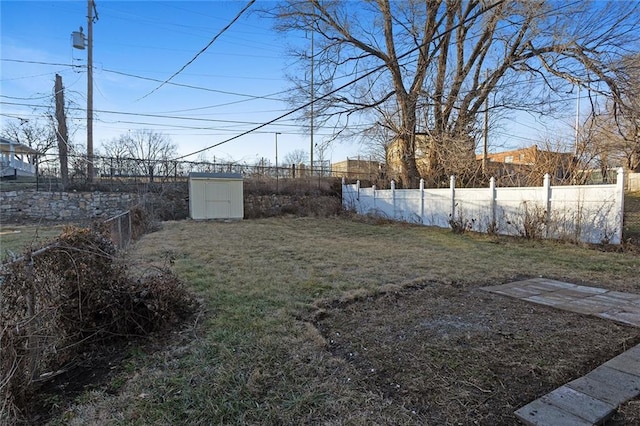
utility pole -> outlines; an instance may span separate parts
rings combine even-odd
[[[56,138],[58,147],[60,166],[60,171],[63,188],[66,188],[68,181],[68,132],[66,124],[66,119],[64,109],[64,92],[61,75],[56,74],[55,79],[54,91],[55,95],[55,113],[57,124]]]
[[[310,90],[311,88],[310,121],[311,126],[310,129],[310,174],[313,175],[313,169],[314,133],[314,31],[312,28],[311,35],[311,72],[310,77],[311,85]]]
[[[279,194],[279,178],[278,159],[278,135],[282,133],[278,132],[275,132],[275,157],[276,177],[276,190]]]
[[[485,102],[484,124],[483,133],[483,148],[482,167],[482,171],[485,176],[487,171],[488,149],[488,124],[489,116],[488,118],[489,102],[489,94],[486,95]],[[486,79],[488,80],[489,71],[487,69],[486,74]]]
[[[93,137],[93,32],[94,12],[95,10],[95,19],[97,19],[97,12],[95,2],[94,0],[88,0],[88,17],[87,62],[88,75],[87,80],[87,156],[88,166],[87,164],[88,181],[92,183],[94,175]]]
[[[582,87],[578,86],[578,92],[576,108],[575,129],[575,138],[574,155],[577,156],[579,152],[579,124],[580,108],[581,92],[581,88]]]

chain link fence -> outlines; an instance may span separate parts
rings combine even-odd
[[[640,246],[640,191],[636,191],[634,192],[627,192],[625,195],[625,207],[623,227],[623,240],[632,244]]]

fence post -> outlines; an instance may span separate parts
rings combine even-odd
[[[550,224],[551,218],[551,189],[550,176],[547,172],[544,176],[543,185],[543,193],[545,197],[545,238],[549,237]]]
[[[496,201],[497,195],[495,181],[495,177],[491,177],[490,180],[491,205],[491,221],[489,225],[493,231],[491,232],[496,232],[497,227],[496,218],[496,209],[497,199]]]
[[[376,208],[376,185],[372,185],[373,201],[373,210],[377,209]]]
[[[616,237],[612,242],[613,244],[617,244],[622,243],[623,234],[624,216],[624,199],[625,177],[624,170],[621,166],[617,171],[616,190],[616,201],[619,209],[617,213],[618,218],[617,230],[619,234],[619,241]]]
[[[424,223],[424,180],[422,177],[420,180],[420,192],[421,204],[420,219],[420,223]]]
[[[118,237],[118,241],[117,243],[118,249],[122,249],[123,247],[122,234],[122,230],[121,219],[119,216],[117,219]]]
[[[360,185],[361,185],[360,180],[357,180],[356,182],[356,186],[357,196],[356,198],[359,202]]]
[[[129,209],[127,213],[129,230],[129,237],[127,241],[127,247],[133,238],[133,226],[131,214],[131,210]]]
[[[451,214],[450,212],[451,221],[453,221],[456,219],[455,210],[456,203],[455,196],[455,180],[456,180],[454,175],[450,175],[450,185],[451,207]]]
[[[395,180],[392,180],[391,183],[391,193],[392,197],[393,213],[393,217],[395,220],[396,216],[396,196],[395,192],[396,186]]]

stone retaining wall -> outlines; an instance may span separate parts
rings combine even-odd
[[[0,192],[0,215],[2,222],[43,220],[52,221],[86,221],[100,218],[105,219],[126,211],[138,202],[138,195],[131,193],[76,192],[47,192],[31,190],[22,190],[20,191],[6,191]]]
[[[290,195],[256,195],[244,193],[244,213],[245,219],[251,219],[263,217],[270,217],[287,215],[328,217],[339,214],[342,209],[341,198],[333,196],[318,196],[304,195],[300,196]]]

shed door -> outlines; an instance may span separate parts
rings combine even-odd
[[[205,219],[225,219],[230,218],[231,211],[230,206],[231,202],[229,186],[227,182],[206,182],[205,187],[205,200],[206,206]]]

